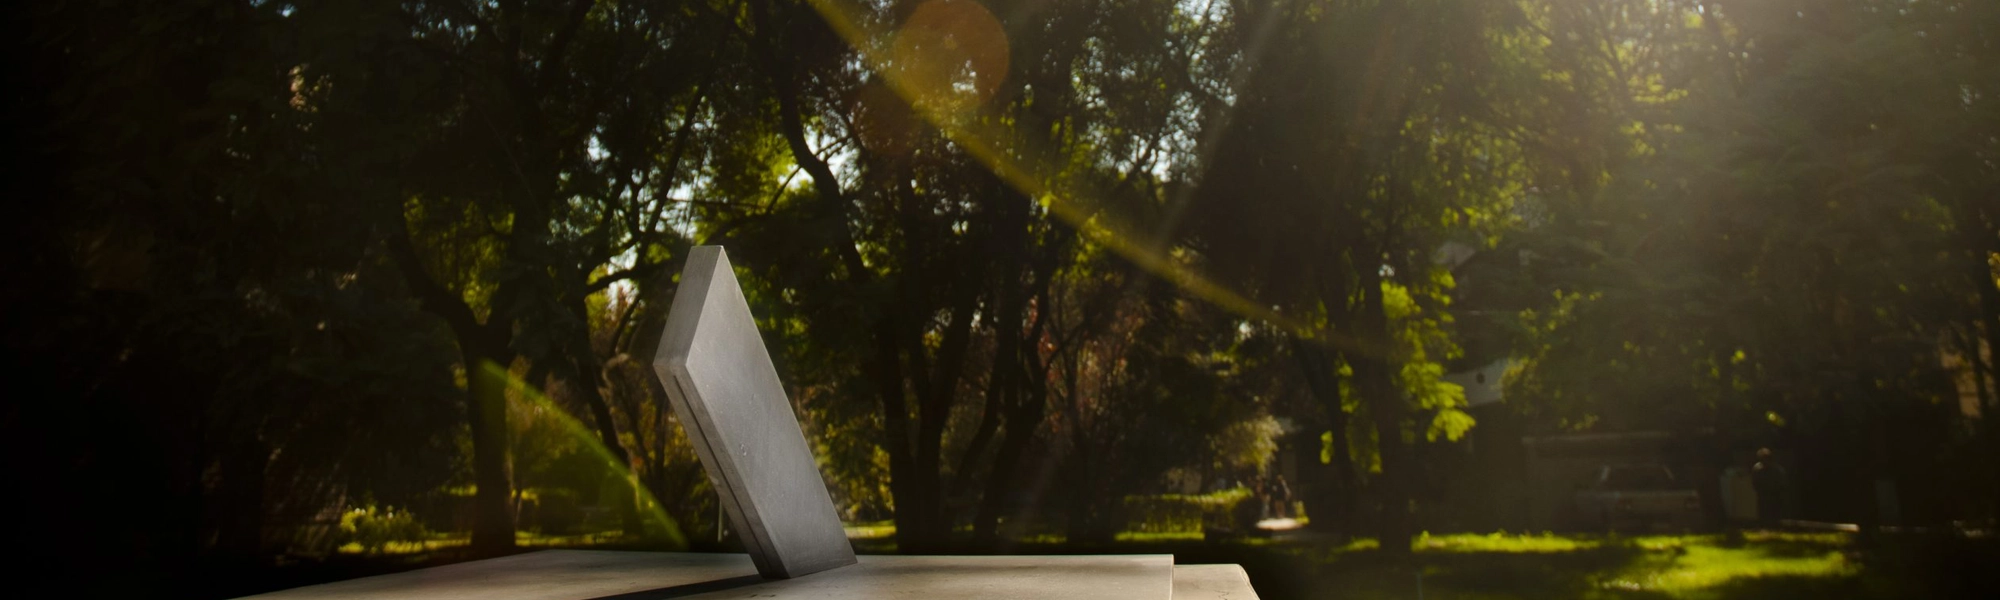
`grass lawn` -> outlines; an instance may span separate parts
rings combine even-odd
[[[469,548],[471,535],[464,533],[443,533],[433,535],[423,541],[391,541],[379,548],[366,548],[357,542],[350,542],[336,549],[338,553],[345,555],[421,555],[440,551]],[[516,531],[516,547],[525,549],[590,547],[611,544],[629,544],[634,542],[625,537],[621,531],[614,531],[568,535],[547,535],[526,531]]]
[[[1725,600],[1763,598],[2000,598],[1999,555],[1991,541],[1886,539],[1864,546],[1851,534],[1753,532],[1737,537],[1710,535],[1616,537],[1489,534],[1419,536],[1409,557],[1389,557],[1367,543],[1338,548],[1278,550],[1243,560],[1264,598],[1486,600],[1545,598]]]
[[[1420,573],[1430,598],[1711,598],[1766,597],[1768,592],[1819,588],[1859,577],[1863,566],[1849,559],[1851,541],[1841,536],[1755,533],[1733,543],[1722,536],[1651,536],[1628,538],[1484,535],[1420,536],[1415,545],[1416,553],[1402,566],[1411,572],[1411,582],[1362,575],[1353,598],[1412,597]],[[1734,590],[1756,588],[1761,593],[1744,597]]]
[[[1114,543],[1090,545],[1065,543],[1058,535],[1041,535],[1003,550],[1021,554],[1168,553],[1184,564],[1242,563],[1263,599],[1444,600],[1584,599],[1597,600],[1685,599],[1694,600],[1783,599],[2000,598],[2000,545],[1991,540],[1886,537],[1866,545],[1848,533],[1748,532],[1735,537],[1720,534],[1639,536],[1480,534],[1422,535],[1412,541],[1412,554],[1399,557],[1383,553],[1373,538],[1334,544],[1293,539],[1253,538],[1214,544],[1189,534],[1121,534]],[[893,527],[876,526],[855,542],[865,552],[893,552]]]

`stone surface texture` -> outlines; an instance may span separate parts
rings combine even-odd
[[[731,526],[740,534],[759,573],[772,578],[794,577],[856,563],[855,556],[727,257],[720,246],[693,247],[685,265],[653,366],[712,483],[717,487]]]
[[[538,552],[286,590],[253,597],[272,600],[424,598],[442,600],[612,599],[627,600],[678,598],[811,598],[827,600],[928,599],[1165,600],[1171,598],[1255,598],[1244,578],[1241,596],[1210,593],[1231,574],[1240,579],[1242,571],[1232,566],[1204,566],[1189,582],[1195,595],[1182,597],[1183,580],[1169,555],[1028,556],[861,556],[856,566],[790,579],[761,578],[746,555],[568,550],[549,550]]]
[[[1173,570],[1172,595],[1173,600],[1254,600],[1258,598],[1245,571],[1237,564],[1208,564],[1204,565],[1176,565]]]

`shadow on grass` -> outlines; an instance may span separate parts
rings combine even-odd
[[[1836,544],[1817,541],[1775,540],[1754,543],[1746,545],[1766,556],[1776,558],[1808,558],[1822,556],[1830,552],[1842,551],[1846,546],[1842,544]]]
[[[1801,599],[1825,600],[1839,598],[1882,598],[1927,597],[1907,594],[1910,590],[1881,590],[1865,585],[1862,577],[1851,575],[1834,577],[1788,576],[1771,576],[1734,579],[1719,585],[1692,593],[1689,597],[1719,600],[1742,600],[1763,599],[1778,600]]]
[[[1477,553],[1421,554],[1411,558],[1421,566],[1435,598],[1472,597],[1568,598],[1602,597],[1613,598],[1665,598],[1670,596],[1642,589],[1607,588],[1604,574],[1621,571],[1647,558],[1644,551],[1625,545],[1610,545],[1601,547],[1550,553]]]

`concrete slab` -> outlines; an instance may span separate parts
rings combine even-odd
[[[792,577],[856,563],[856,558],[727,257],[720,246],[702,246],[691,249],[671,308],[653,368],[720,498],[733,528],[740,533],[759,574],[774,578]]]
[[[1176,565],[1173,569],[1172,600],[1256,600],[1258,597],[1246,573],[1238,564],[1211,564],[1207,565]]]
[[[661,553],[572,550],[549,550],[285,590],[252,597],[293,600],[348,598],[361,599],[426,598],[441,600],[521,600],[545,598],[592,598],[748,577],[761,580],[747,554]]]
[[[1172,597],[1172,557],[1168,555],[1103,555],[1095,556],[862,556],[859,565],[795,579],[772,581],[748,587],[689,596],[708,599],[755,597],[843,600],[889,599],[1007,599],[1030,598],[1046,600],[1166,600]]]
[[[856,566],[789,579],[767,579],[758,575],[747,555],[739,554],[667,553],[570,550],[551,550],[293,589],[251,597],[270,600],[357,599],[517,600],[540,599],[642,600],[672,598],[811,598],[827,600],[899,599],[1040,599],[1165,600],[1179,597],[1181,578],[1169,555],[1031,556],[861,556]],[[1191,594],[1219,588],[1229,575],[1205,566],[1189,575]]]

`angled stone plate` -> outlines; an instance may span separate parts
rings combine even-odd
[[[856,559],[726,255],[720,246],[693,247],[685,265],[653,366],[712,483],[717,488],[731,525],[740,533],[759,573],[770,578],[789,578],[855,563]]]

